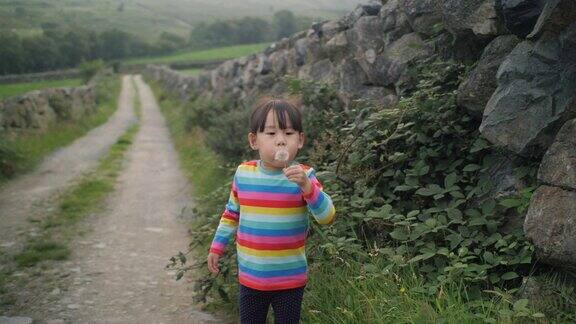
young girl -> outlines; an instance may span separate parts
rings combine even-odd
[[[229,198],[213,240],[208,257],[208,267],[211,272],[219,273],[218,261],[233,233],[237,231],[236,243],[239,275],[239,306],[241,323],[265,323],[269,307],[273,308],[276,323],[299,323],[302,299],[307,277],[307,264],[305,252],[305,243],[308,227],[307,209],[319,224],[330,224],[334,219],[335,211],[331,198],[324,192],[311,167],[293,162],[299,150],[305,144],[300,110],[286,100],[272,99],[256,106],[251,115],[248,139],[251,148],[258,151],[260,159],[240,164],[235,173]]]

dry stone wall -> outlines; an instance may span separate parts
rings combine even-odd
[[[71,87],[51,88],[31,91],[21,95],[10,97],[0,101],[0,134],[11,136],[31,131],[41,131],[46,129],[50,125],[62,121],[78,120],[83,116],[94,113],[97,109],[96,86],[98,79],[102,76],[101,74],[94,77],[87,85],[76,87]]]
[[[196,76],[185,76],[162,66],[149,66],[145,71],[146,76],[158,81],[184,101],[199,95],[206,98],[226,98],[238,103],[249,103],[261,94],[282,94],[287,88],[282,79],[286,76],[327,83],[338,90],[340,98],[348,105],[355,99],[367,100],[385,107],[395,103],[415,82],[408,71],[409,64],[434,54],[468,63],[474,68],[460,86],[457,97],[459,107],[481,122],[480,131],[491,142],[503,148],[505,153],[500,170],[489,170],[497,176],[502,191],[517,188],[509,162],[516,156],[543,157],[538,176],[541,185],[534,194],[524,223],[525,235],[535,243],[538,258],[543,262],[576,269],[576,141],[576,0],[389,0],[361,6],[339,20],[316,23],[309,29],[275,43],[262,52],[238,59],[226,61],[216,68]]]

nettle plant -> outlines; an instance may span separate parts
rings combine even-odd
[[[530,269],[533,247],[524,237],[521,226],[510,226],[511,221],[523,218],[535,187],[537,163],[529,160],[510,161],[515,165],[515,178],[522,187],[512,193],[504,194],[496,192],[489,170],[501,161],[497,150],[480,136],[478,123],[455,104],[457,87],[466,71],[463,65],[431,58],[411,68],[417,82],[415,87],[403,95],[395,106],[383,108],[361,101],[347,111],[334,102],[335,92],[325,85],[295,80],[290,81],[292,90],[302,95],[304,104],[311,107],[313,112],[307,122],[321,129],[312,133],[314,145],[308,152],[311,163],[328,172],[318,174],[333,197],[338,211],[338,220],[328,229],[314,226],[311,240],[318,241],[309,245],[312,258],[321,263],[324,258],[344,260],[349,257],[364,263],[368,270],[378,270],[371,266],[370,259],[375,256],[385,257],[393,266],[416,266],[428,280],[427,292],[435,293],[439,285],[449,281],[463,281],[471,287],[484,288],[495,285],[511,287],[518,283],[518,278]]]

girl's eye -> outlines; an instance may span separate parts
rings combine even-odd
[[[275,133],[273,132],[267,132],[266,135],[275,135]]]

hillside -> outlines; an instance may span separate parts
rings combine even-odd
[[[249,16],[270,17],[273,12],[284,9],[289,9],[299,14],[323,19],[336,18],[363,1],[357,0],[344,0],[332,1],[324,0],[312,2],[301,0],[274,1],[254,0],[243,1],[173,0],[154,1],[154,0],[27,0],[20,1],[8,0],[0,0],[0,31],[12,30],[25,35],[41,33],[43,25],[82,27],[99,31],[111,28],[117,28],[139,36],[143,39],[153,41],[164,31],[187,37],[192,25],[201,21]]]

